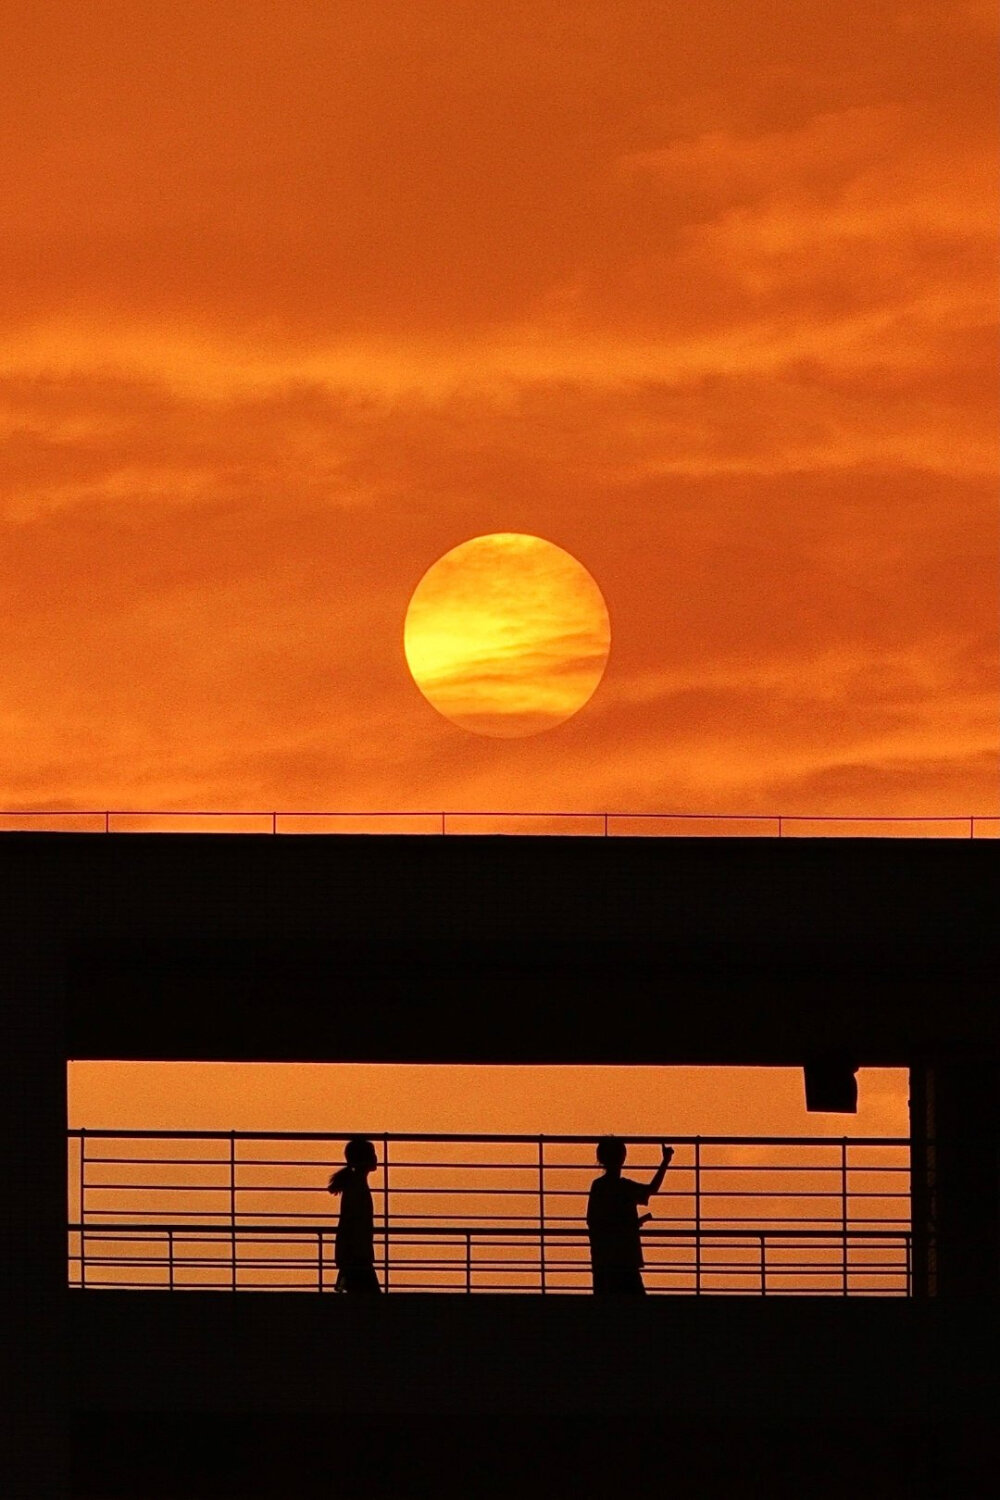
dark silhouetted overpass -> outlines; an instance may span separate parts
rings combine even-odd
[[[772,1495],[789,1464],[798,1464],[798,1492],[840,1496],[875,1480],[878,1494],[971,1494],[960,1469],[990,1446],[993,1351],[984,1331],[998,1285],[998,866],[992,840],[416,838],[112,835],[0,835],[0,925],[8,1133],[18,1146],[6,1184],[5,1297],[27,1326],[13,1391],[15,1494],[57,1493],[72,1428],[80,1487],[121,1480],[117,1494],[152,1495],[149,1464],[180,1493],[263,1493],[269,1470],[301,1495],[336,1472],[337,1443],[410,1436],[412,1454],[438,1455],[430,1494],[478,1493],[459,1455],[480,1423],[506,1477],[554,1448],[564,1452],[570,1494],[625,1492],[641,1475],[614,1468],[609,1428],[695,1477],[699,1466],[751,1463]],[[913,1299],[648,1299],[648,1305],[613,1313],[584,1298],[386,1298],[364,1310],[341,1298],[75,1293],[66,1288],[66,1058],[727,1064],[904,1065],[912,1072]],[[406,1493],[373,1458],[368,1494]],[[194,1467],[194,1437],[214,1444]]]

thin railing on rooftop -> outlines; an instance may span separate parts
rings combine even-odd
[[[618,836],[843,837],[1000,838],[1000,815],[849,815],[845,814],[583,811],[410,810],[400,811],[279,811],[172,809],[66,809],[0,810],[0,831],[47,831],[93,833],[166,832],[229,832],[283,834],[336,833],[453,835],[484,834],[554,834],[609,837]]]
[[[71,1130],[69,1136],[69,1283],[77,1289],[332,1291],[337,1287],[333,1256],[339,1203],[327,1193],[328,1175],[340,1165],[347,1132],[283,1133]],[[909,1141],[904,1138],[674,1136],[675,1155],[660,1194],[649,1202],[655,1219],[643,1229],[646,1286],[651,1293],[907,1296],[911,1281]],[[473,1135],[369,1132],[380,1161],[373,1178],[376,1266],[383,1289],[390,1292],[581,1293],[591,1289],[585,1201],[596,1169],[593,1137],[558,1135]],[[632,1137],[625,1175],[648,1180],[659,1161],[659,1142],[649,1137]]]

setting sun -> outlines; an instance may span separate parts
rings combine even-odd
[[[603,675],[610,646],[610,624],[604,598],[589,572],[560,547],[536,537],[512,532],[476,537],[451,550],[427,571],[410,599],[403,641],[409,668],[422,693],[439,712],[461,728],[496,737],[520,737],[551,728],[571,717],[592,697]]]

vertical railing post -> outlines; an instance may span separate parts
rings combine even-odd
[[[440,831],[442,835],[446,835],[446,822],[447,814],[443,810],[440,815]]]
[[[78,1219],[80,1224],[80,1287],[84,1290],[86,1282],[85,1225],[86,1155],[86,1130],[81,1128],[80,1140],[78,1191],[79,1203]]]
[[[86,1132],[85,1128],[80,1131],[80,1143],[78,1161],[78,1218],[82,1225],[85,1220],[86,1163]]]
[[[760,1245],[760,1291],[762,1296],[766,1295],[767,1290],[766,1283],[766,1235],[762,1233],[759,1237]]]
[[[841,1198],[842,1242],[842,1295],[846,1296],[848,1292],[848,1185],[847,1138],[842,1138],[841,1145]]]
[[[236,1292],[238,1283],[237,1274],[237,1233],[236,1210],[236,1137],[233,1130],[230,1134],[229,1174],[230,1222],[231,1258],[231,1289]]]
[[[908,1298],[913,1296],[912,1283],[911,1243],[912,1237],[908,1231],[904,1236],[905,1274],[905,1294]]]
[[[272,835],[276,835],[277,831],[277,812],[273,811],[271,815],[271,823],[272,825],[271,829]]]
[[[472,1238],[471,1231],[466,1231],[465,1235],[466,1247],[466,1293],[470,1294],[472,1290],[472,1267],[471,1250]]]
[[[783,838],[783,818],[780,814],[777,819],[777,834],[778,838]]]
[[[390,1279],[390,1212],[389,1189],[389,1137],[386,1133],[383,1137],[383,1234],[384,1238],[383,1251],[383,1268],[384,1290],[388,1294]]]
[[[695,1143],[695,1165],[694,1169],[695,1181],[695,1289],[696,1295],[700,1295],[702,1288],[702,1253],[701,1230],[701,1138],[697,1137]]]
[[[317,1232],[318,1281],[318,1290],[321,1294],[324,1289],[324,1234],[321,1227]]]
[[[168,1274],[168,1288],[171,1292],[174,1291],[174,1255],[173,1230],[168,1227],[167,1234]]]
[[[544,1168],[544,1137],[539,1134],[538,1143],[538,1185],[539,1207],[539,1244],[540,1266],[540,1290],[542,1294],[546,1293],[546,1272],[545,1205]]]

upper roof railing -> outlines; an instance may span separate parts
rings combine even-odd
[[[1000,815],[962,814],[938,815],[877,815],[683,812],[438,810],[434,811],[284,811],[173,809],[65,809],[0,810],[0,831],[47,831],[92,833],[207,832],[286,834],[344,833],[449,835],[476,834],[567,834],[585,836],[878,837],[1000,838]]]

